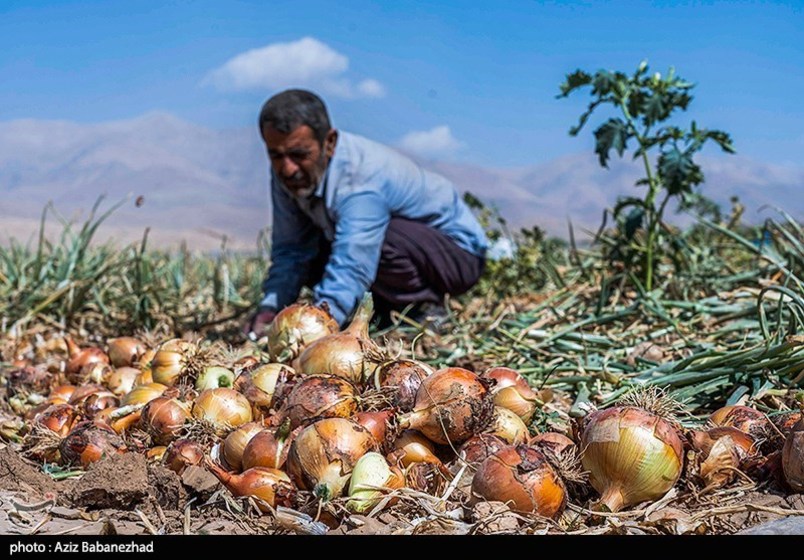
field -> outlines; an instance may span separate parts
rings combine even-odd
[[[515,234],[518,250],[509,258],[490,262],[480,283],[470,293],[449,301],[450,319],[442,326],[420,325],[397,313],[392,327],[369,332],[379,359],[366,351],[355,385],[354,408],[367,412],[385,411],[399,397],[382,390],[377,365],[413,359],[435,368],[460,367],[479,374],[497,365],[515,369],[532,387],[534,410],[525,423],[492,421],[476,429],[545,453],[561,479],[561,507],[550,509],[537,491],[530,511],[509,494],[478,490],[472,479],[483,462],[458,458],[461,439],[429,442],[421,463],[392,454],[401,417],[394,410],[383,422],[384,453],[400,461],[401,483],[377,476],[365,485],[362,505],[346,496],[352,463],[344,460],[339,484],[310,481],[312,474],[277,475],[246,490],[218,446],[236,425],[226,419],[221,427],[191,406],[205,387],[198,379],[214,364],[246,380],[259,365],[279,360],[300,367],[289,351],[269,356],[267,339],[253,342],[242,336],[241,325],[258,297],[268,253],[267,245],[252,254],[230,253],[224,245],[216,255],[162,252],[148,248],[147,231],[139,244],[127,247],[104,245],[93,238],[98,226],[115,208],[98,211],[84,224],[65,224],[60,238],[0,248],[0,318],[2,322],[1,503],[5,513],[0,532],[15,534],[242,534],[265,533],[451,534],[498,533],[535,534],[731,534],[766,521],[797,517],[804,512],[797,458],[783,460],[783,445],[794,456],[804,363],[804,290],[801,282],[804,259],[804,233],[796,221],[782,213],[759,228],[704,220],[684,232],[667,228],[651,291],[643,285],[641,262],[627,259],[616,230],[602,230],[595,243],[584,247],[542,236],[536,228]],[[626,405],[648,410],[670,424],[680,443],[677,476],[646,499],[600,500],[601,481],[612,473],[594,465],[589,428],[594,412]],[[144,349],[177,351],[183,356],[165,394],[188,409],[168,431],[144,420],[145,402],[136,400],[110,365],[87,358],[92,347],[112,353],[115,337],[135,336]],[[251,398],[252,412],[264,415],[261,426],[277,438],[293,417],[292,441],[303,427],[330,414],[332,403],[298,419],[275,401],[262,409]],[[140,351],[133,363],[139,384],[164,376],[159,359],[141,359]],[[174,467],[176,440],[196,441],[205,459]],[[757,416],[724,422],[710,415],[726,405],[748,406]],[[561,433],[575,441],[566,453],[538,443],[543,432]],[[492,237],[502,233],[491,212],[480,213]],[[63,395],[63,385],[79,386],[77,392]],[[244,395],[251,396],[246,383],[234,382]],[[619,496],[628,498],[626,475]],[[727,425],[727,438],[712,428]]]

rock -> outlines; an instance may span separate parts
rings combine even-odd
[[[138,506],[148,495],[147,463],[144,456],[132,453],[126,453],[107,457],[98,462],[91,465],[85,475],[76,483],[71,495],[72,503],[77,506],[96,509],[111,508],[130,510]]]
[[[751,535],[804,535],[804,519],[800,516],[792,516],[780,519],[760,524],[741,531],[736,534]]]

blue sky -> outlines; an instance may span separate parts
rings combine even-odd
[[[665,72],[672,64],[681,76],[698,84],[686,121],[694,117],[703,126],[731,131],[739,153],[762,161],[799,164],[804,145],[804,15],[804,0],[780,2],[536,2],[282,1],[29,1],[1,0],[0,13],[0,121],[28,118],[96,122],[132,118],[151,111],[165,111],[195,123],[217,128],[252,126],[263,100],[285,86],[304,86],[320,92],[327,102],[335,125],[431,157],[500,168],[533,164],[592,148],[591,128],[575,139],[566,134],[588,102],[584,94],[557,101],[558,86],[568,72],[604,68],[631,71],[645,58],[653,70]]]

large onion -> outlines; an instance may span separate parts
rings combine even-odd
[[[137,363],[147,350],[143,343],[135,337],[120,337],[107,340],[108,353],[111,363],[115,368],[126,367],[130,367]]]
[[[344,378],[332,375],[311,375],[300,380],[291,391],[283,410],[283,416],[291,421],[291,428],[295,428],[308,422],[322,418],[340,417],[347,418],[355,414],[357,410],[357,390],[354,385]]]
[[[349,326],[342,332],[325,336],[308,345],[299,358],[299,370],[305,374],[329,374],[341,376],[359,385],[374,374],[375,370],[384,361],[382,350],[369,337],[368,327],[373,311],[373,304],[370,293],[367,293]]]
[[[202,391],[198,396],[193,406],[192,415],[197,419],[205,421],[212,426],[219,436],[239,426],[252,421],[252,413],[250,404],[244,396],[232,389],[226,388],[219,388]]]
[[[247,470],[240,474],[233,474],[224,470],[219,466],[210,461],[206,463],[210,469],[229,490],[236,496],[251,496],[259,499],[256,504],[263,512],[273,512],[273,508],[279,505],[287,507],[291,506],[295,490],[291,481],[287,474],[280,470],[263,467],[255,467]]]
[[[265,413],[282,401],[290,390],[292,381],[295,375],[295,371],[291,367],[278,363],[263,364],[240,375],[235,379],[234,388],[243,394],[252,404],[258,410]]]
[[[340,418],[329,418],[318,421],[303,429],[292,442],[287,461],[287,471],[299,488],[313,491],[314,495],[323,500],[328,500],[342,495],[355,464],[361,456],[371,451],[377,451],[378,445],[369,431],[351,420]]]
[[[627,406],[619,406],[595,412],[589,416],[581,437],[582,465],[589,472],[591,485],[602,495],[601,502],[612,512],[645,501],[656,500],[670,490],[680,476],[683,463],[683,447],[678,432],[670,422],[644,409]]]
[[[407,412],[413,409],[417,392],[423,380],[434,372],[433,368],[422,362],[411,360],[399,359],[384,364],[376,371],[379,378],[379,388],[383,388],[391,393],[391,404],[403,412]]]
[[[481,377],[495,381],[491,389],[495,405],[509,409],[515,413],[526,423],[530,422],[537,408],[541,401],[536,393],[532,389],[525,378],[515,370],[507,367],[493,367],[484,372]]]
[[[275,361],[289,361],[298,356],[307,345],[325,336],[338,332],[340,326],[324,307],[318,307],[306,304],[294,304],[285,308],[278,313],[267,330],[268,350],[271,359]]]
[[[228,435],[224,441],[223,450],[223,454],[226,464],[232,469],[236,471],[240,471],[244,468],[242,463],[243,459],[244,451],[252,439],[265,428],[259,422],[250,422],[239,427]]]
[[[410,428],[418,430],[434,442],[444,444],[459,443],[484,430],[493,419],[493,404],[485,384],[476,374],[463,368],[449,367],[437,371],[425,379],[417,392],[416,399],[413,411],[400,416],[399,424],[401,428]]]
[[[176,399],[163,397],[159,397],[146,404],[142,411],[140,422],[144,431],[151,435],[155,443],[159,445],[166,445],[178,437],[185,423],[190,417],[189,406]]]

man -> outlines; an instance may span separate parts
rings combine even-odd
[[[296,300],[303,285],[313,288],[315,303],[326,302],[332,315],[343,327],[367,290],[372,292],[378,313],[412,306],[412,315],[418,319],[443,313],[444,294],[462,294],[474,285],[482,273],[487,242],[484,231],[447,179],[424,170],[399,153],[367,139],[332,128],[323,100],[305,90],[287,90],[267,100],[262,109],[258,123],[271,165],[271,193],[273,209],[271,265],[263,285],[264,297],[247,328],[259,337],[278,311]]]

